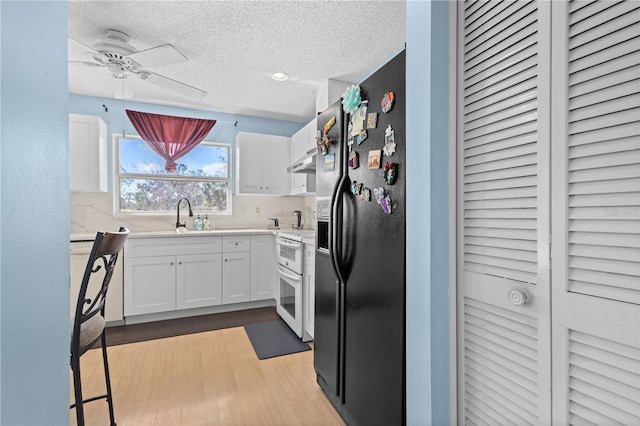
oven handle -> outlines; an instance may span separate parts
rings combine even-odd
[[[297,282],[299,282],[301,281],[301,277],[298,275],[290,275],[285,272],[280,265],[277,265],[278,272],[287,278],[288,278]]]
[[[279,239],[277,239],[277,244],[294,248],[300,248],[301,244],[296,242],[292,243]]]

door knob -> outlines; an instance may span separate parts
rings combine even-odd
[[[523,305],[527,303],[527,295],[524,291],[515,289],[509,292],[508,295],[510,302],[514,305],[519,306]]]

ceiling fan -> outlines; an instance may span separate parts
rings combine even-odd
[[[74,39],[69,36],[69,50],[80,51],[90,55],[92,61],[69,61],[70,65],[76,65],[107,68],[113,78],[114,95],[129,98],[133,96],[133,90],[130,85],[126,84],[126,79],[132,75],[136,75],[142,80],[172,91],[186,97],[201,99],[206,96],[207,92],[186,84],[147,70],[149,68],[186,62],[189,60],[172,45],[166,44],[144,50],[139,51],[129,44],[130,36],[123,32],[113,29],[107,29],[104,33],[106,38],[98,41],[92,48]]]

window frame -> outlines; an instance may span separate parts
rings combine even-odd
[[[113,181],[113,212],[115,217],[147,217],[151,218],[168,217],[172,217],[176,214],[171,211],[159,212],[145,211],[133,212],[121,210],[120,199],[120,180],[123,178],[150,178],[158,180],[177,181],[193,181],[226,182],[228,190],[227,199],[227,211],[223,212],[215,212],[200,210],[194,205],[192,210],[195,214],[206,214],[210,216],[228,216],[232,215],[232,206],[233,190],[232,186],[233,164],[232,157],[233,146],[229,143],[209,141],[203,140],[199,145],[215,146],[222,147],[227,149],[227,178],[213,177],[195,177],[145,174],[135,173],[120,173],[119,154],[121,139],[142,140],[140,136],[136,134],[117,134],[113,133],[112,138],[113,154],[112,159]]]

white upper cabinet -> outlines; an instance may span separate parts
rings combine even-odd
[[[108,192],[108,162],[107,127],[105,123],[100,117],[76,114],[69,114],[69,154],[70,176],[70,190],[88,192]]]
[[[287,173],[286,169],[290,162],[291,138],[287,137],[243,132],[239,132],[236,137],[237,171],[237,194],[262,194],[289,195],[291,190],[291,175]]]
[[[317,124],[317,119],[314,119],[306,125],[292,136],[291,159],[291,163],[299,159],[304,155],[309,152],[316,149],[316,143],[315,136]],[[292,182],[291,195],[315,193],[315,173],[292,173]]]

